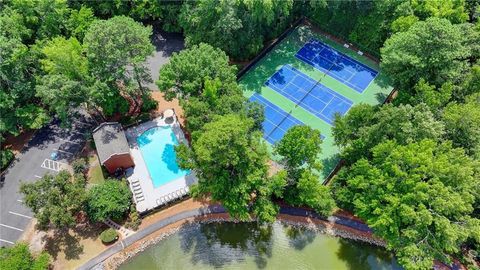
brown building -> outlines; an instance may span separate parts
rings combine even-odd
[[[96,148],[100,163],[112,174],[119,168],[124,169],[134,166],[133,158],[131,156],[129,146],[125,135],[121,125],[116,122],[107,122],[103,123],[93,130],[93,137],[95,142]]]

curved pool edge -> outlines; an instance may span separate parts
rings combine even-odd
[[[237,222],[229,218],[225,210],[221,205],[213,204],[208,206],[180,212],[160,220],[111,246],[107,249],[78,268],[76,268],[81,270],[92,269],[115,269],[130,258],[142,251],[146,248],[157,243],[167,236],[175,232],[182,227],[187,224],[209,222]],[[319,218],[314,211],[299,208],[282,206],[279,214],[276,220],[287,224],[311,229],[330,235],[362,242],[382,247],[385,247],[385,242],[381,239],[375,236],[370,232],[342,224],[338,220],[347,220],[347,218],[339,217],[335,220],[331,221]],[[151,239],[147,238],[152,234],[166,227],[179,222],[179,224],[158,236]],[[129,252],[128,248],[136,244],[140,247]],[[201,219],[194,220],[200,217]]]

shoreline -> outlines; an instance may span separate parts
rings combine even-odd
[[[233,220],[225,213],[213,213],[191,218],[187,218],[166,226],[143,238],[126,248],[114,254],[95,267],[95,269],[103,269],[110,270],[117,269],[123,264],[148,248],[183,229],[187,229],[190,227],[198,226],[202,224],[231,222],[236,223],[240,223],[240,221]],[[385,242],[369,233],[360,231],[349,227],[331,222],[308,217],[294,216],[283,214],[279,214],[276,221],[281,223],[287,225],[310,230],[332,236],[352,240],[384,248],[386,248]],[[252,220],[247,222],[256,222]]]

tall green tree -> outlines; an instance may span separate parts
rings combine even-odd
[[[50,256],[46,252],[42,252],[38,255],[34,256],[29,249],[28,244],[24,243],[16,243],[14,246],[5,248],[4,247],[0,248],[0,269],[19,270],[45,270],[49,269],[50,260]]]
[[[193,140],[191,150],[185,144],[176,147],[178,161],[182,168],[194,170],[198,179],[198,185],[191,189],[194,196],[202,196],[209,195],[215,200],[221,202],[231,216],[241,220],[249,219],[253,213],[260,221],[272,221],[278,212],[278,207],[271,202],[271,196],[277,190],[281,190],[286,181],[284,177],[269,178],[267,162],[269,157],[265,143],[261,139],[261,132],[251,132],[254,124],[254,120],[237,115],[221,116],[204,126],[201,133],[197,139]]]
[[[51,227],[58,229],[63,229],[71,227],[75,225],[75,217],[83,209],[86,198],[85,185],[85,178],[78,176],[73,177],[66,171],[61,171],[55,176],[47,174],[36,182],[30,183],[23,183],[20,187],[20,191],[24,196],[24,202],[32,211],[38,223],[39,228],[44,229]]]
[[[187,2],[183,5],[179,20],[180,25],[183,29],[186,37],[186,45],[190,46],[204,42],[221,49],[231,56],[236,59],[246,59],[254,55],[263,47],[263,43],[270,35],[277,34],[285,28],[287,23],[293,18],[290,15],[293,5],[293,1],[256,1],[246,0],[238,1],[224,0],[220,1],[208,0],[193,2]]]
[[[114,179],[108,179],[104,182],[91,188],[88,193],[87,208],[87,213],[90,219],[94,222],[102,222],[108,219],[120,220],[130,208],[132,201],[130,190],[125,182]]]
[[[150,38],[152,34],[152,30],[151,26],[144,26],[130,18],[123,16],[117,16],[107,20],[99,20],[94,22],[87,31],[84,38],[84,46],[89,65],[90,70],[93,76],[110,85],[110,87],[116,87],[121,88],[122,93],[130,96],[137,107],[139,104],[137,99],[141,98],[147,91],[144,84],[152,80],[145,65],[146,58],[154,53],[154,47],[151,43]]]
[[[299,206],[308,206],[314,208],[321,216],[329,216],[335,208],[335,204],[330,189],[321,183],[321,178],[317,171],[321,169],[321,165],[318,160],[321,152],[321,144],[322,142],[319,131],[308,126],[294,126],[287,131],[283,137],[274,147],[274,152],[282,157],[282,162],[285,166],[288,178],[288,183],[282,196],[288,204]]]
[[[384,46],[381,51],[382,55],[382,61],[381,66],[383,71],[390,76],[393,81],[394,86],[400,90],[412,94],[411,90],[421,77],[429,84],[438,87],[447,82],[455,83],[460,81],[469,68],[469,60],[473,57],[478,57],[477,53],[474,49],[480,41],[480,36],[478,32],[473,29],[471,25],[453,25],[447,19],[430,18],[425,21],[420,21],[416,23],[405,32],[400,32],[393,35],[386,41]]]
[[[202,95],[206,80],[219,80],[221,86],[217,88],[215,96],[220,96],[233,87],[236,80],[236,70],[234,66],[230,66],[228,57],[222,50],[213,47],[207,44],[201,43],[178,53],[174,53],[170,59],[169,63],[165,64],[160,70],[159,75],[159,79],[156,83],[160,90],[165,93],[165,97],[169,100],[176,97],[180,97],[184,99]]]
[[[416,106],[406,105],[395,106],[391,105],[377,106],[373,106],[365,104],[360,104],[351,108],[347,115],[335,119],[332,131],[336,145],[340,147],[341,151],[341,155],[348,163],[352,163],[362,158],[370,158],[372,153],[371,149],[380,143],[386,140],[394,140],[400,144],[405,144],[426,139],[431,139],[437,141],[441,139],[444,133],[444,126],[442,122],[435,119],[434,115],[425,104],[420,104]]]
[[[360,159],[350,167],[343,169],[336,179],[334,188],[337,200],[342,206],[352,210],[373,229],[374,233],[387,241],[388,248],[394,250],[400,263],[407,269],[431,269],[435,258],[449,263],[447,255],[458,253],[462,245],[468,241],[478,242],[480,238],[478,234],[480,230],[480,220],[473,216],[474,207],[478,204],[480,181],[479,163],[465,155],[461,148],[453,148],[451,143],[439,143],[429,140],[424,140],[402,146],[394,141],[386,141],[375,146],[372,150],[373,154],[371,160]]]
[[[480,92],[467,97],[466,103],[458,103],[454,102],[449,104],[444,110],[442,114],[442,119],[445,124],[446,137],[451,140],[456,147],[462,147],[470,155],[480,160]]]

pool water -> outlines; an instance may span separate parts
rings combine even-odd
[[[173,146],[180,144],[179,143],[171,127],[167,126],[168,127],[158,127],[152,128],[146,131],[137,138],[137,142],[151,178],[154,186],[156,188],[171,181],[187,175],[190,171],[181,169],[176,162],[176,154]]]

